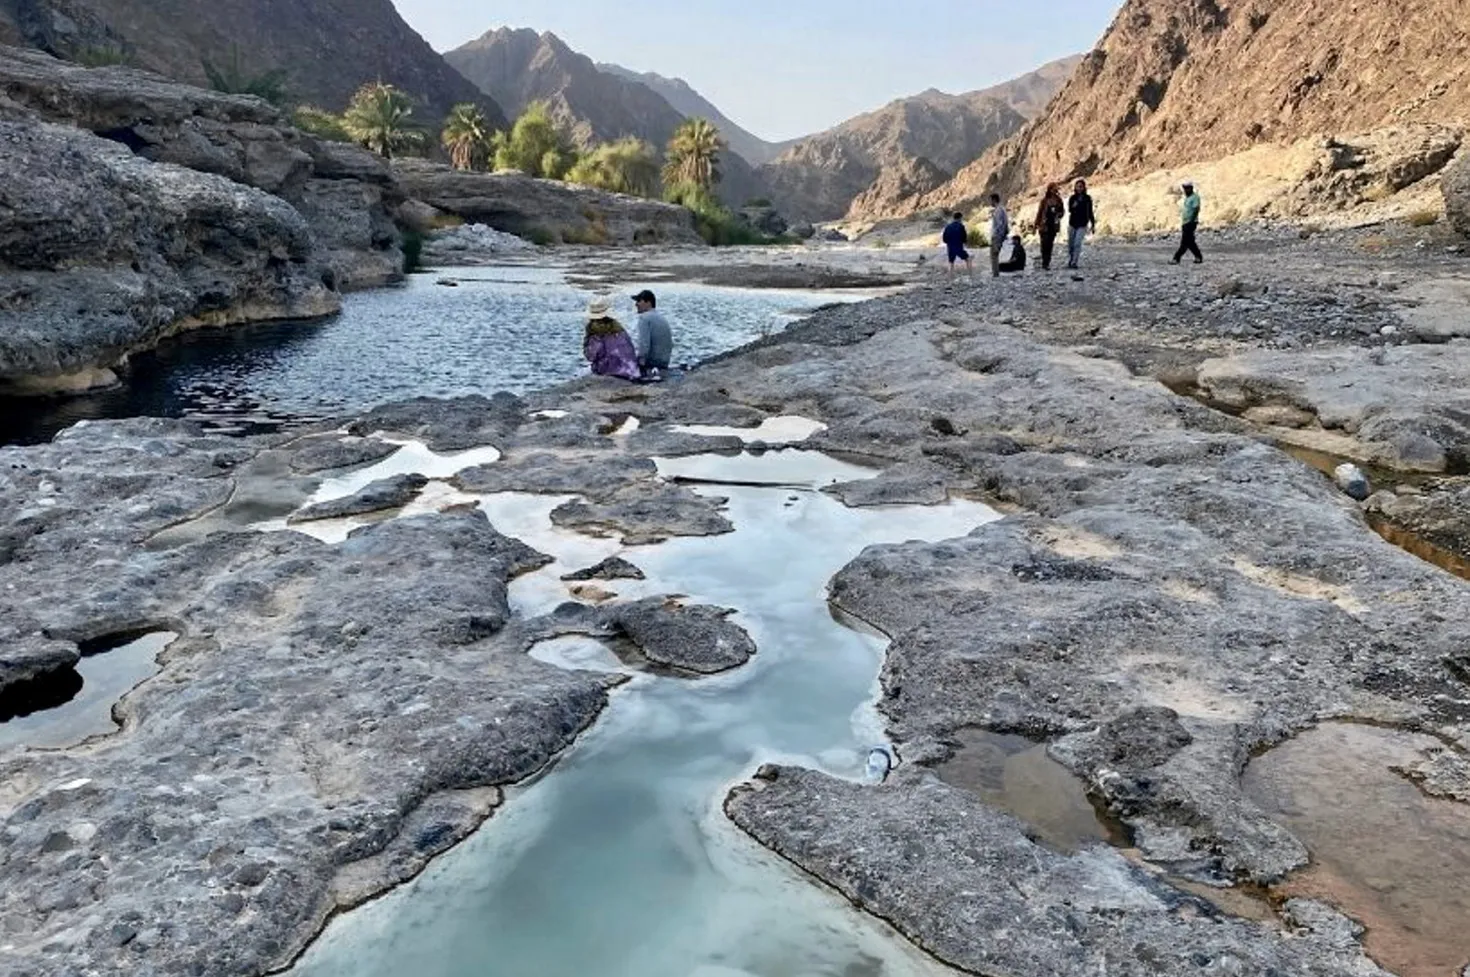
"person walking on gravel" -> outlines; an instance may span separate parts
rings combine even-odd
[[[1056,240],[1060,233],[1061,227],[1066,214],[1066,207],[1057,184],[1053,183],[1048,185],[1037,212],[1036,225],[1041,240],[1041,265],[1043,270],[1050,270]]]
[[[1181,209],[1181,219],[1182,227],[1180,244],[1172,260],[1172,264],[1179,264],[1186,253],[1194,254],[1194,264],[1202,264],[1204,259],[1196,239],[1202,204],[1201,199],[1192,183],[1187,182],[1182,185],[1184,197]]]
[[[973,275],[973,266],[970,254],[966,248],[968,240],[968,231],[963,222],[963,215],[956,211],[952,220],[945,228],[942,234],[942,241],[946,247],[950,276],[954,276],[957,262],[963,261],[968,272]]]
[[[990,198],[992,209],[990,224],[990,242],[989,246],[992,276],[998,278],[1000,274],[1001,254],[1003,248],[1010,237],[1010,226],[1008,214],[998,193],[993,193]]]
[[[1068,243],[1068,269],[1078,269],[1084,242],[1089,231],[1096,233],[1096,216],[1093,201],[1087,191],[1087,186],[1085,180],[1077,180],[1074,186],[1074,192],[1068,203],[1069,238]]]

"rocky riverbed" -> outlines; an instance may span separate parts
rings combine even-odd
[[[588,379],[531,396],[405,402],[290,437],[221,438],[175,422],[90,423],[41,446],[0,450],[2,682],[12,697],[33,696],[67,673],[88,643],[149,630],[174,632],[159,671],[116,705],[119,732],[59,750],[0,748],[0,959],[11,974],[261,974],[289,964],[331,916],[408,879],[495,813],[505,789],[548,766],[597,717],[622,674],[559,669],[526,651],[549,635],[579,632],[630,643],[660,667],[695,673],[736,668],[762,651],[728,606],[621,597],[615,580],[556,615],[511,605],[512,583],[551,559],[501,531],[487,493],[547,495],[558,531],[611,545],[599,557],[673,538],[722,538],[732,526],[718,494],[689,486],[722,478],[715,456],[779,459],[785,416],[807,417],[803,446],[875,466],[877,478],[828,487],[846,506],[925,505],[965,496],[1006,512],[948,540],[870,546],[831,580],[832,604],[891,637],[876,704],[901,763],[883,785],[863,785],[782,757],[728,795],[726,810],[743,831],[959,971],[1025,975],[1273,973],[1339,977],[1421,972],[1386,948],[1407,938],[1446,940],[1423,959],[1470,961],[1462,935],[1418,936],[1389,910],[1366,932],[1348,916],[1375,880],[1346,876],[1308,893],[1290,887],[1324,837],[1277,818],[1244,785],[1252,759],[1329,720],[1369,723],[1414,733],[1393,761],[1463,825],[1470,740],[1469,584],[1373,531],[1390,499],[1366,508],[1278,446],[1292,430],[1372,463],[1394,499],[1450,495],[1467,447],[1461,378],[1470,374],[1470,343],[1416,332],[1423,286],[1451,295],[1468,274],[1464,257],[1401,232],[1205,241],[1211,264],[1173,269],[1157,246],[1120,244],[1091,251],[1082,272],[949,282],[911,255],[919,290],[816,314],[807,322],[664,385],[634,386]],[[1020,818],[933,774],[980,730],[1028,736],[1073,777],[1129,847],[1056,848]],[[1343,375],[1360,367],[1376,393],[1341,411]],[[287,518],[332,496],[354,499],[318,520],[284,531]],[[1229,912],[1230,896],[1262,891],[1269,899],[1250,919]],[[1231,400],[1223,376],[1251,376],[1249,401]],[[398,469],[378,457],[405,441],[417,455]],[[1421,383],[1429,354],[1442,381]]]

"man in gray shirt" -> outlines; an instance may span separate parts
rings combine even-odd
[[[645,379],[662,379],[662,373],[669,369],[673,350],[673,342],[671,328],[667,320],[657,309],[657,298],[653,292],[645,290],[633,297],[638,311],[638,324],[636,340],[636,348],[638,363]]]

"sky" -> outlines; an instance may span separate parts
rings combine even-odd
[[[902,0],[555,0],[393,0],[403,17],[439,51],[451,49],[498,26],[552,30],[572,47],[598,61],[685,79],[735,122],[772,142],[814,133],[893,100],[933,87],[953,93],[974,90],[1018,76],[1052,59],[1090,50],[1113,18],[1122,0]]]

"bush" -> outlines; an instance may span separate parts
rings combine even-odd
[[[259,74],[248,74],[243,67],[239,47],[232,44],[224,64],[218,65],[207,59],[202,59],[201,64],[213,90],[223,93],[255,96],[278,106],[284,106],[288,100],[287,83],[288,72],[280,69],[269,70]]]
[[[115,43],[107,43],[102,45],[88,46],[77,50],[72,58],[75,63],[94,68],[113,66],[130,66],[134,64],[134,57],[123,45]]]
[[[657,194],[660,175],[660,168],[654,148],[649,144],[636,138],[631,137],[598,146],[575,163],[565,176],[568,181],[609,191],[651,198]]]
[[[326,110],[304,104],[293,111],[291,119],[293,125],[302,131],[323,139],[340,142],[352,142],[351,137],[341,117]]]
[[[538,225],[530,228],[518,235],[538,246],[547,247],[556,244],[558,239],[550,230]]]
[[[980,249],[984,249],[988,248],[990,244],[989,239],[986,233],[978,228],[969,228],[967,234],[966,244],[969,247]]]
[[[696,183],[675,183],[665,190],[665,201],[686,207],[693,215],[697,232],[710,246],[763,245],[773,243],[772,239],[740,220],[728,211],[708,189]]]
[[[516,121],[509,133],[497,133],[493,141],[495,170],[517,170],[534,177],[561,179],[578,163],[578,155],[571,142],[552,118],[549,104],[543,101],[531,102]]]
[[[413,113],[412,100],[403,92],[391,85],[378,82],[365,85],[355,94],[342,118],[343,125],[350,138],[372,151],[391,159],[395,154],[422,147],[426,139],[425,134],[409,122]]]
[[[756,197],[747,200],[743,206],[750,208],[770,208],[774,205],[770,199],[762,197]]]
[[[1426,227],[1438,223],[1440,216],[1439,212],[1435,210],[1422,210],[1410,214],[1406,219],[1407,223],[1413,227]]]

